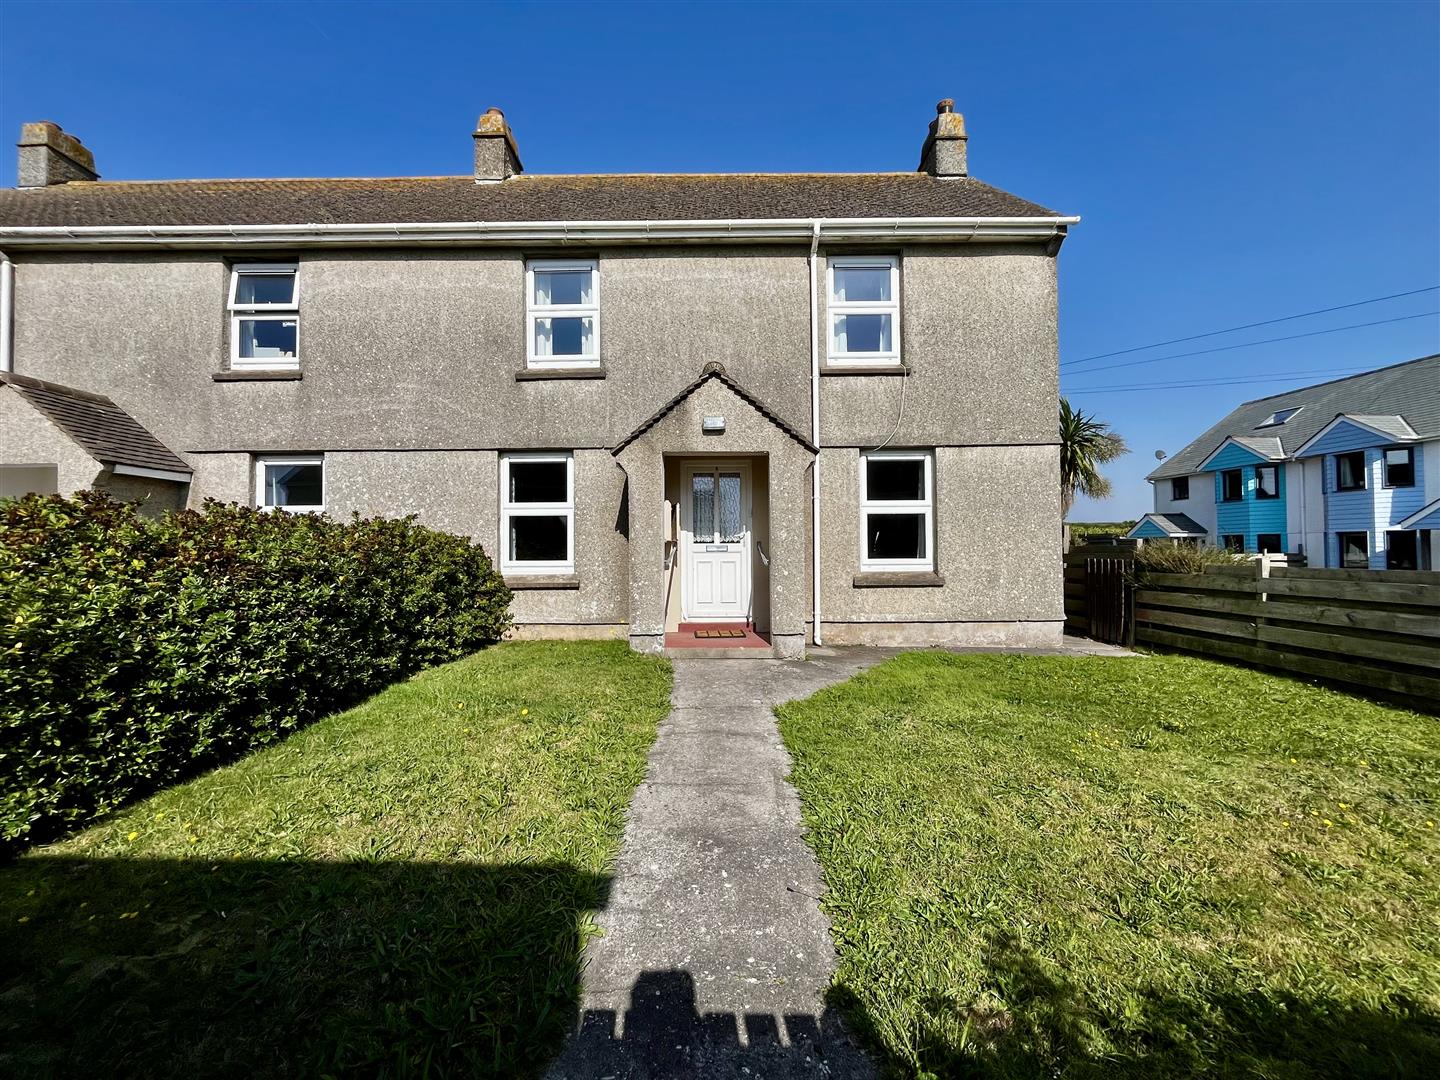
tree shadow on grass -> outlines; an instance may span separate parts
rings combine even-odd
[[[455,863],[359,863],[85,859],[37,856],[0,869],[0,1075],[181,1077],[362,1075],[507,1076],[535,1074],[556,1049],[576,1016],[581,958],[580,919],[604,904],[609,880],[562,864],[484,866]]]
[[[1107,1013],[1055,969],[1007,935],[997,935],[986,954],[989,987],[1006,1008],[978,1011],[951,1001],[930,1001],[915,1044],[922,1071],[943,1077],[1007,1080],[1062,1077],[1072,1080],[1147,1080],[1154,1077],[1263,1077],[1272,1080],[1401,1080],[1435,1076],[1440,1057],[1440,1017],[1417,1001],[1392,997],[1383,1011],[1317,995],[1247,992],[1175,993],[1160,985],[1140,986],[1124,1012]],[[843,1010],[891,1075],[914,1075],[914,1068],[885,1046],[862,1000],[841,985],[832,991],[832,1002]]]

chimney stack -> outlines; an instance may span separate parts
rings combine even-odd
[[[92,154],[79,140],[63,131],[59,125],[48,121],[23,124],[19,143],[17,186],[21,188],[36,188],[62,184],[77,180],[92,181],[98,179]]]
[[[943,99],[936,106],[937,117],[929,125],[929,133],[924,143],[919,170],[941,178],[962,178],[968,175],[967,166],[967,138],[963,114],[953,112],[954,103],[952,99]]]
[[[474,178],[477,183],[502,181],[523,171],[513,135],[503,114],[498,108],[491,107],[479,118],[474,135]]]

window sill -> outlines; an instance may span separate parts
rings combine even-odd
[[[298,369],[232,369],[212,373],[212,380],[216,382],[288,381],[299,381],[303,379],[303,372]]]
[[[909,376],[912,370],[908,365],[901,363],[854,364],[829,362],[821,364],[820,371],[821,376]]]
[[[932,571],[891,571],[885,572],[872,571],[857,573],[852,580],[853,588],[920,588],[943,587],[945,583],[944,576]]]
[[[561,575],[538,575],[508,574],[504,577],[505,584],[513,591],[522,590],[571,590],[580,588],[580,579],[577,574]]]
[[[516,382],[547,380],[566,380],[605,379],[607,370],[601,365],[595,366],[538,368],[527,368],[516,371],[514,377]]]

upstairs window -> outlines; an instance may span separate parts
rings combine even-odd
[[[527,265],[528,365],[534,367],[593,367],[599,365],[599,295],[598,264],[597,260],[534,260]]]
[[[1256,467],[1257,488],[1256,497],[1260,499],[1275,499],[1279,497],[1278,467],[1270,465]]]
[[[322,456],[294,456],[288,455],[256,458],[256,504],[260,509],[307,513],[316,513],[324,511],[324,462]]]
[[[1336,487],[1338,491],[1364,490],[1366,486],[1366,467],[1364,450],[1336,455]]]
[[[934,569],[933,542],[933,456],[924,451],[883,451],[862,455],[860,481],[861,567],[865,571],[928,571]]]
[[[1171,501],[1185,501],[1189,499],[1189,476],[1171,479]]]
[[[836,256],[828,260],[828,313],[830,324],[828,360],[843,364],[872,363],[895,364],[900,361],[899,290],[899,259],[892,256]]]
[[[572,454],[563,452],[508,453],[501,457],[501,572],[508,575],[568,575],[574,573],[574,475]]]
[[[1221,475],[1222,501],[1231,502],[1243,500],[1243,481],[1242,470],[1238,469],[1224,470]]]
[[[1415,486],[1414,447],[1387,448],[1383,453],[1384,467],[1384,486],[1388,488],[1411,487]]]
[[[270,369],[299,367],[298,339],[299,335],[298,268],[296,264],[236,264],[232,269],[229,308],[231,312],[231,366],[238,369],[259,368]]]

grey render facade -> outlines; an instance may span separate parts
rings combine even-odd
[[[994,189],[968,176],[964,122],[942,102],[913,174],[539,177],[522,173],[513,133],[494,109],[479,122],[474,176],[385,180],[111,182],[74,175],[95,169],[85,149],[53,125],[26,125],[19,190],[0,192],[8,369],[18,378],[109,400],[183,463],[164,470],[112,461],[0,382],[0,462],[21,487],[53,464],[56,489],[107,486],[128,497],[144,487],[159,509],[216,499],[269,506],[290,474],[333,516],[418,514],[421,523],[479,539],[514,587],[517,633],[534,636],[621,636],[651,652],[681,623],[744,616],[787,657],[819,637],[827,644],[1055,644],[1061,635],[1056,256],[1072,219]],[[289,320],[281,348],[255,348],[257,319]],[[236,296],[283,301],[279,311],[236,305]]]

